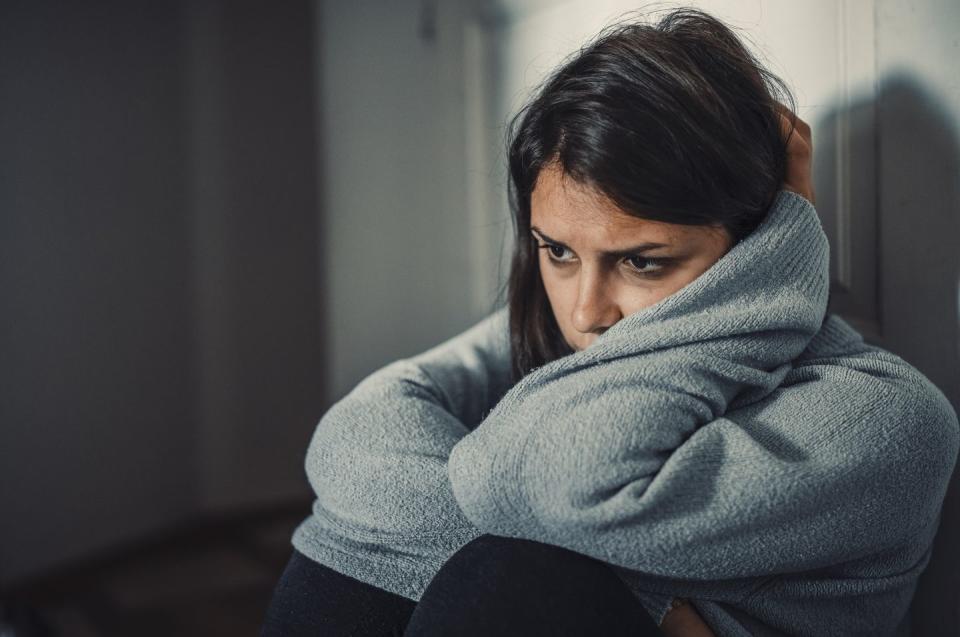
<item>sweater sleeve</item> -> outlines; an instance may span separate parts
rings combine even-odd
[[[387,560],[351,572],[359,579],[375,578],[378,586],[417,600],[430,580],[452,553],[482,533],[462,512],[452,493],[446,467],[450,449],[479,423],[512,385],[507,308],[502,308],[462,333],[418,355],[393,362],[368,376],[324,415],[316,429],[307,453],[306,471],[316,495],[314,510],[322,521],[309,527],[337,536],[323,538],[320,544],[342,547],[353,555],[373,552]],[[672,596],[632,589],[639,600],[658,622],[670,607]],[[304,539],[304,552],[318,545]]]
[[[913,368],[889,352],[867,349],[857,356],[806,363],[760,400],[736,400],[750,390],[745,378],[763,382],[760,372],[726,359],[683,356],[682,349],[672,349],[650,365],[632,364],[630,373],[617,372],[616,361],[608,362],[609,374],[592,366],[553,378],[513,401],[504,400],[492,416],[453,448],[448,466],[455,496],[467,517],[484,532],[557,544],[629,570],[670,578],[709,580],[760,576],[811,569],[864,556],[892,546],[936,520],[960,444],[956,414],[941,392]],[[503,418],[499,407],[510,404],[510,418]]]
[[[440,562],[451,549],[479,534],[461,512],[451,493],[446,466],[449,451],[508,388],[510,367],[509,348],[503,349],[506,342],[506,308],[495,312],[462,333],[418,355],[393,362],[367,376],[352,391],[331,406],[319,421],[307,450],[305,470],[316,497],[314,508],[322,510],[324,517],[362,537],[393,538],[395,550],[404,550],[398,538],[436,535],[443,543],[431,557]]]

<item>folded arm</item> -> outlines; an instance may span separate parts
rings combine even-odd
[[[916,532],[935,519],[958,449],[957,420],[945,399],[891,355],[868,352],[857,358],[806,367],[780,386],[790,367],[761,372],[753,361],[694,354],[703,348],[664,350],[626,364],[623,358],[576,370],[507,396],[475,431],[452,448],[448,467],[455,497],[468,518],[484,532],[533,539],[563,546],[621,567],[656,576],[700,580],[747,577],[810,569],[874,553]],[[764,396],[757,400],[741,400],[746,395]]]
[[[446,465],[449,451],[482,417],[509,386],[509,349],[506,345],[506,309],[501,309],[454,337],[418,355],[391,363],[367,376],[354,389],[328,409],[316,427],[306,455],[306,475],[326,516],[359,533],[398,537],[439,535],[448,549],[478,533],[464,516],[451,494]]]
[[[317,426],[307,454],[306,471],[317,497],[314,507],[326,517],[336,519],[350,540],[373,541],[393,552],[422,558],[423,563],[433,563],[415,588],[419,591],[450,554],[482,532],[464,515],[451,490],[447,464],[450,450],[476,427],[512,385],[507,308],[502,308],[461,334],[421,354],[389,364],[370,375],[328,410]],[[643,591],[634,592],[655,617],[663,616],[671,606],[671,597]]]

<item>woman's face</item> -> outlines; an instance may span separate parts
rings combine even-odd
[[[723,226],[690,226],[640,219],[624,213],[610,200],[564,175],[556,163],[542,169],[531,197],[531,233],[542,248],[538,250],[541,277],[556,320],[568,345],[577,351],[587,348],[600,334],[623,318],[661,300],[684,287],[708,269],[732,247],[732,238]],[[663,246],[642,246],[649,243]]]

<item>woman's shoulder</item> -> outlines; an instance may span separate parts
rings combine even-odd
[[[877,345],[867,343],[859,332],[837,314],[832,313],[827,315],[820,329],[802,353],[793,361],[795,370],[805,371],[804,376],[817,369],[836,368],[858,373],[856,378],[863,381],[871,379],[879,384],[891,387],[901,387],[906,391],[930,393],[935,400],[948,402],[941,390],[935,385],[918,369],[900,356]]]
[[[760,424],[783,423],[782,433],[799,449],[796,457],[842,472],[864,495],[864,505],[874,506],[881,501],[892,511],[905,511],[903,539],[933,523],[940,510],[960,449],[960,423],[955,410],[942,391],[914,366],[893,352],[869,343],[839,316],[830,315],[803,355],[793,361],[793,367],[770,397],[746,414]]]
[[[862,335],[838,315],[828,313],[821,328],[801,355],[794,360],[792,369],[784,379],[782,387],[803,385],[819,394],[840,394],[847,397],[851,409],[879,403],[888,411],[901,412],[903,427],[915,422],[928,429],[933,426],[955,446],[960,438],[960,423],[955,410],[943,392],[918,369],[900,356],[879,346],[865,342]]]

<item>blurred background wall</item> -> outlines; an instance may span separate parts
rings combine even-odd
[[[465,329],[493,309],[512,245],[503,160],[505,121],[550,67],[618,13],[651,5],[612,0],[292,0],[281,3],[215,0],[153,2],[6,0],[0,5],[0,586],[13,585],[207,516],[264,510],[288,502],[307,510],[310,494],[301,464],[312,430],[327,407],[382,364],[419,352]],[[918,366],[960,409],[960,159],[960,85],[953,60],[960,52],[960,6],[953,1],[825,0],[801,4],[763,0],[716,0],[691,3],[740,25],[799,94],[799,114],[813,126],[818,207],[832,244],[835,309],[876,341]],[[960,630],[960,498],[955,483],[948,496],[939,540],[913,606],[916,635]]]
[[[8,584],[211,513],[244,511],[310,498],[302,462],[311,432],[327,406],[384,362],[425,349],[485,313],[471,302],[471,229],[465,204],[464,123],[459,29],[464,6],[381,2],[65,2],[4,2],[0,11],[0,287],[4,291],[0,319],[0,584]]]
[[[176,525],[200,512],[256,507],[307,494],[301,456],[324,403],[323,347],[326,292],[321,283],[317,175],[316,60],[313,5],[309,2],[130,2],[99,0],[92,2],[3,2],[0,15],[0,427],[0,583]]]

